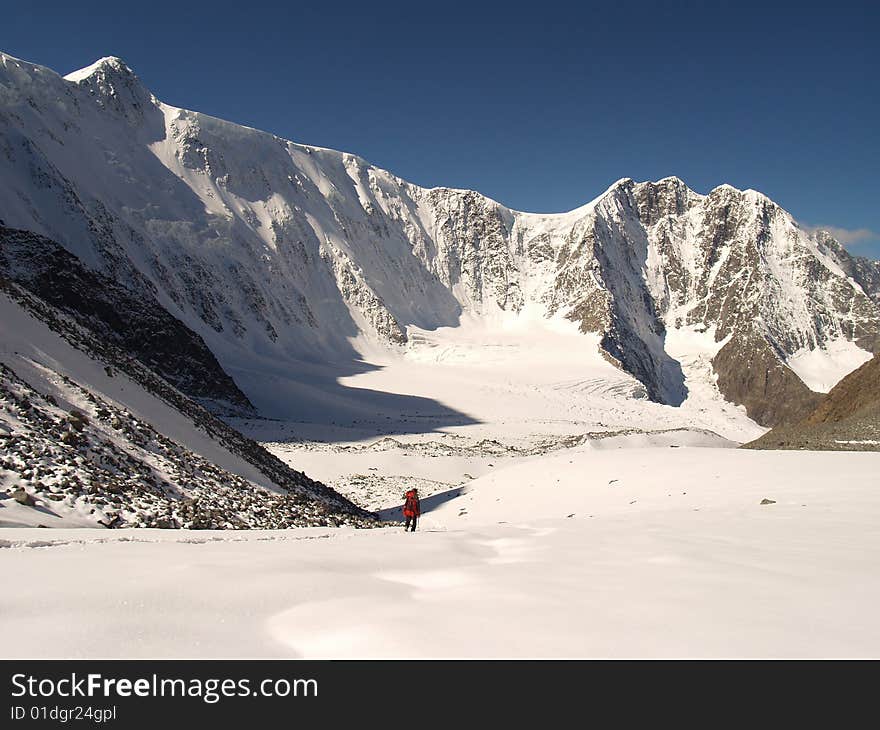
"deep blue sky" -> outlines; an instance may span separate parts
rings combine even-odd
[[[880,10],[875,3],[836,2],[820,9],[782,3],[720,2],[530,3],[528,7],[472,1],[323,3],[152,1],[133,3],[80,0],[73,2],[15,3],[3,7],[0,49],[66,74],[106,55],[121,56],[161,100],[271,131],[294,140],[353,152],[418,184],[474,188],[516,209],[542,212],[565,211],[588,201],[618,178],[653,179],[675,174],[701,193],[723,182],[764,191],[804,223],[839,227],[855,253],[880,257],[880,58]]]

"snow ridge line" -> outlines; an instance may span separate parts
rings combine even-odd
[[[603,431],[591,431],[584,433],[553,437],[541,435],[534,445],[524,446],[501,442],[495,439],[484,439],[467,445],[451,444],[436,440],[413,442],[405,442],[390,436],[379,439],[369,444],[339,445],[330,443],[310,441],[267,441],[262,443],[268,448],[280,451],[310,451],[344,453],[382,452],[396,450],[428,455],[437,454],[453,456],[506,456],[519,457],[543,455],[556,451],[576,448],[595,442],[619,436],[640,435],[651,436],[678,433],[694,433],[722,439],[720,435],[710,429],[680,427],[664,429],[645,429],[633,428]]]

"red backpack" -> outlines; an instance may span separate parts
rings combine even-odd
[[[420,506],[418,497],[415,492],[415,490],[408,490],[405,494],[404,516],[410,517],[419,516],[420,512]]]

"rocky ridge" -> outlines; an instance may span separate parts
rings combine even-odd
[[[51,396],[45,397],[0,363],[0,418],[15,425],[11,432],[0,431],[0,469],[16,474],[11,497],[20,503],[40,509],[44,514],[44,526],[50,527],[57,517],[71,512],[106,528],[144,527],[202,529],[267,529],[330,525],[376,526],[376,522],[355,507],[346,512],[299,490],[273,493],[221,468],[159,433],[151,425],[64,378],[65,385],[89,403],[89,409],[64,411]]]

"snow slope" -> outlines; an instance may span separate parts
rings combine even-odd
[[[210,461],[263,487],[275,488],[271,482],[252,465],[224,449],[205,434],[194,428],[190,420],[122,373],[109,376],[103,366],[66,342],[44,324],[22,309],[5,294],[0,292],[0,360],[42,393],[50,394],[68,407],[88,408],[88,403],[81,401],[67,403],[68,394],[61,384],[63,374],[88,390],[99,393],[127,409],[178,443],[202,455]]]
[[[0,531],[0,571],[8,580],[0,598],[4,657],[734,657],[877,657],[880,653],[880,621],[877,616],[880,501],[875,485],[880,455],[672,448],[612,448],[545,457],[474,482],[464,496],[427,503],[421,531],[320,529],[238,533],[159,531]]]
[[[871,359],[871,355],[848,340],[842,339],[829,342],[825,347],[812,350],[806,349],[796,352],[788,358],[787,363],[798,375],[808,387],[817,392],[827,393],[845,376]]]

